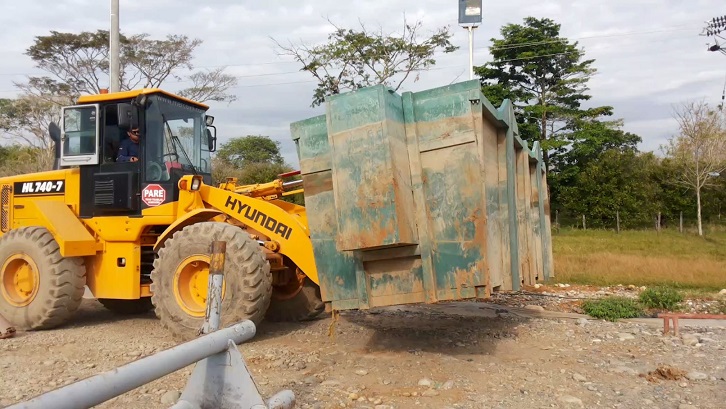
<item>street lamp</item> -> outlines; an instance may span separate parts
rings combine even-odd
[[[470,80],[474,78],[473,67],[473,30],[482,22],[482,0],[459,0],[459,24],[468,30],[469,38],[469,78]]]

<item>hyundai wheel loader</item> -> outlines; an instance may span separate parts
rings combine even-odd
[[[0,314],[21,330],[49,329],[68,322],[79,307],[86,285],[103,306],[118,313],[140,313],[153,309],[163,325],[184,340],[196,336],[205,316],[211,242],[218,240],[227,241],[222,312],[223,325],[250,318],[257,325],[263,320],[308,320],[324,310],[304,207],[282,200],[283,196],[302,192],[300,180],[284,182],[291,173],[263,185],[239,186],[233,177],[216,186],[212,186],[210,156],[216,145],[216,130],[206,105],[155,88],[139,90],[81,96],[75,105],[62,108],[61,122],[48,127],[55,146],[55,163],[51,171],[0,178]],[[138,129],[138,143],[125,141]],[[125,160],[132,151],[137,160]]]

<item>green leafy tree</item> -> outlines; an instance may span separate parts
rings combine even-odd
[[[549,169],[551,150],[559,151],[568,145],[567,136],[585,121],[612,115],[612,108],[607,106],[583,109],[581,103],[590,99],[587,82],[596,71],[592,66],[593,59],[583,60],[584,52],[578,48],[578,42],[572,43],[560,36],[560,25],[547,18],[526,17],[523,24],[506,24],[500,29],[501,38],[491,38],[492,62],[475,68],[475,73],[481,77],[483,94],[497,106],[505,99],[511,99],[517,113],[521,136],[528,141],[540,141],[544,152],[544,160]]]
[[[662,219],[666,224],[670,222],[679,223],[681,212],[683,212],[683,216],[686,221],[690,220],[695,221],[697,217],[695,195],[689,193],[689,188],[677,182],[681,171],[680,166],[671,158],[666,157],[660,160],[657,168],[652,175],[652,180],[656,187],[657,197],[656,199],[659,204]]]
[[[643,140],[637,135],[621,130],[622,121],[600,121],[578,120],[574,122],[573,131],[566,135],[567,148],[556,149],[557,154],[551,156],[551,172],[548,176],[551,193],[551,201],[555,209],[561,207],[560,192],[564,187],[573,186],[576,182],[577,175],[585,169],[591,162],[599,160],[604,153],[611,150],[622,152],[637,152],[637,144]]]
[[[254,184],[270,182],[278,178],[279,174],[290,172],[293,168],[286,164],[280,150],[280,143],[262,135],[249,135],[242,137],[232,138],[220,146],[213,159],[212,172],[213,182],[218,185],[228,177],[236,177],[239,184]],[[284,196],[283,200],[302,205],[305,201],[302,194]],[[300,177],[293,177],[285,180],[296,180]]]
[[[591,161],[575,176],[572,184],[563,188],[561,200],[563,204],[569,211],[587,215],[588,226],[597,227],[613,227],[616,222],[616,212],[619,212],[622,227],[642,226],[649,223],[658,207],[656,186],[652,177],[657,167],[657,158],[651,153],[640,154],[632,150],[611,149],[606,151],[595,160]]]
[[[416,72],[427,69],[436,64],[434,55],[438,50],[449,53],[459,49],[450,42],[451,34],[448,27],[439,28],[433,34],[420,37],[422,26],[421,21],[410,24],[404,19],[403,32],[399,34],[391,34],[367,29],[362,23],[360,30],[339,27],[329,21],[334,28],[325,44],[312,46],[303,44],[283,46],[273,38],[281,54],[291,56],[302,65],[301,71],[308,71],[319,83],[314,93],[312,107],[322,104],[327,96],[372,85],[384,84],[397,91],[406,80],[415,75],[414,82],[418,79]]]
[[[268,136],[258,135],[248,135],[243,137],[233,138],[221,145],[217,151],[216,157],[225,162],[237,168],[243,168],[248,165],[254,163],[267,163],[281,165],[285,163],[280,151],[280,142],[272,140]]]

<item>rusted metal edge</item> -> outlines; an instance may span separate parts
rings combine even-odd
[[[0,339],[13,338],[16,332],[16,329],[12,326],[10,322],[5,319],[1,314],[0,317]]]
[[[659,313],[657,317],[664,319],[664,324],[663,335],[667,335],[670,331],[670,322],[672,319],[673,325],[674,335],[677,336],[679,335],[679,328],[678,324],[680,319],[726,319],[726,314],[701,314],[679,313]]]

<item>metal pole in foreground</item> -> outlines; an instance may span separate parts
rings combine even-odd
[[[211,248],[211,256],[208,283],[208,289],[207,306],[204,325],[202,329],[203,334],[207,334],[218,330],[221,322],[222,297],[222,293],[224,274],[224,269],[226,246],[226,242],[222,241],[213,241]]]
[[[199,361],[203,359],[228,349],[229,340],[239,344],[254,337],[256,329],[252,321],[247,320],[235,325],[198,338],[148,357],[140,359],[130,363],[36,397],[28,401],[11,406],[6,409],[37,408],[72,409],[92,407]]]
[[[118,92],[120,88],[119,73],[120,68],[119,59],[119,0],[111,0],[111,11],[110,16],[111,22],[109,52],[109,61],[110,85],[109,83],[110,92]]]

